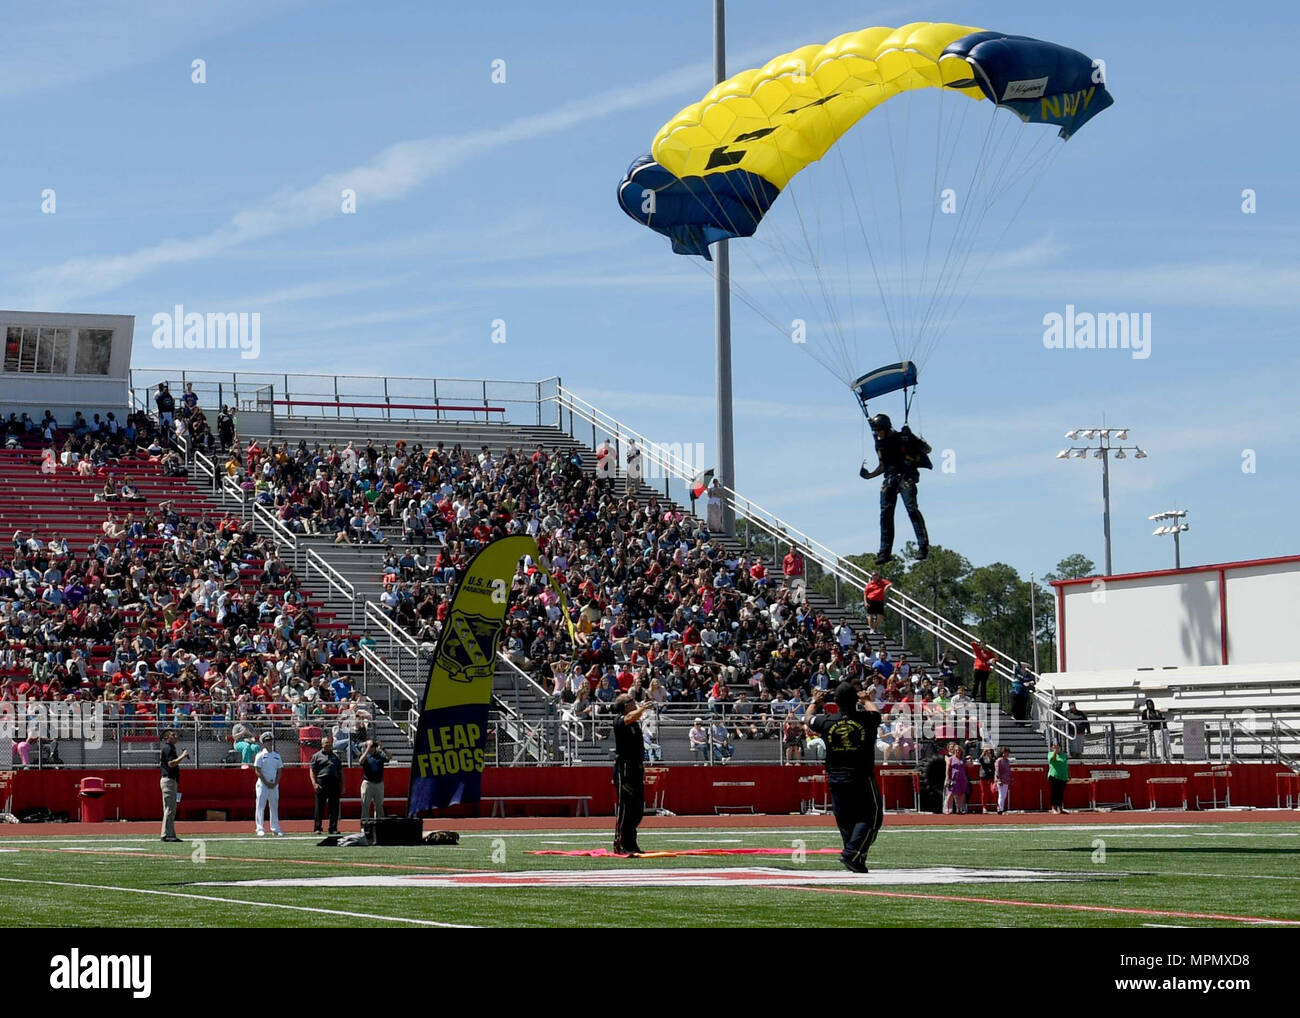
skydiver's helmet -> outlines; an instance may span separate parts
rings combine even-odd
[[[884,414],[877,414],[869,419],[870,426],[873,432],[889,432],[892,428],[892,423],[889,417]]]

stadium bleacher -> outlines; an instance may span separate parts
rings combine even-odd
[[[292,739],[294,719],[322,721],[341,707],[354,713],[364,706],[331,703],[333,678],[355,685],[361,678],[356,640],[347,623],[299,584],[292,570],[278,559],[272,543],[198,493],[181,471],[168,470],[170,455],[145,428],[138,434],[60,434],[52,445],[38,433],[11,430],[6,449],[0,450],[0,527],[13,536],[13,554],[0,570],[5,631],[0,674],[0,699],[102,704],[108,717],[105,744],[95,747],[71,739],[60,748],[66,765],[149,765],[155,762],[158,729],[172,723],[192,735],[201,760],[215,764],[229,755],[231,731],[239,724],[277,727]],[[175,668],[160,669],[164,650],[174,652]]]

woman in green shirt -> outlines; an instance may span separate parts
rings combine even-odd
[[[1051,812],[1061,814],[1066,812],[1063,806],[1064,795],[1068,780],[1068,760],[1059,742],[1054,741],[1051,746],[1051,750],[1048,761],[1048,776],[1051,800]]]

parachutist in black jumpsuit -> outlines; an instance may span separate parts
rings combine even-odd
[[[920,466],[929,466],[930,446],[906,429],[894,431],[888,417],[880,413],[870,419],[879,463],[875,470],[868,471],[864,463],[859,475],[867,480],[883,474],[880,498],[880,550],[876,558],[877,565],[891,560],[894,537],[894,518],[896,502],[900,494],[914,529],[918,545],[918,558],[923,559],[928,555],[929,541],[925,523],[918,506],[917,491]]]

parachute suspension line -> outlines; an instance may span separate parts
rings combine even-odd
[[[869,223],[875,230],[876,245],[884,257],[884,273],[885,289],[882,295],[882,302],[893,309],[891,313],[895,322],[894,345],[900,360],[907,345],[907,324],[905,318],[905,309],[897,299],[897,293],[901,292],[902,284],[901,265],[892,271],[888,259],[891,246],[885,242],[884,224],[887,217],[882,215],[878,200],[884,188],[873,180],[873,158],[878,154],[878,150],[871,153],[864,153],[861,163],[867,184],[867,193],[871,203]],[[882,117],[881,124],[882,128],[888,125]],[[895,280],[895,271],[899,274]]]
[[[731,290],[742,302],[783,336],[790,337],[789,323],[783,323],[772,317],[759,300],[753,298],[744,286],[738,282],[734,270],[730,279]],[[770,293],[779,292],[779,288],[760,261],[749,252],[750,244],[733,245],[733,250],[744,251],[747,262],[762,275]],[[821,356],[815,348],[803,343],[805,351],[830,373],[838,378],[844,377],[834,363]],[[716,278],[716,268],[701,260],[687,259],[711,278]],[[796,272],[796,277],[809,302],[814,301]],[[736,231],[736,223],[728,221],[727,226]],[[769,248],[780,253],[779,249],[770,244],[764,244]],[[706,177],[705,186],[713,193]]]
[[[1005,186],[996,190],[998,181],[1005,179],[1005,175],[1017,152],[1021,141],[1026,137],[1026,125],[1012,125],[1008,118],[1008,127],[1019,126],[1013,141],[1006,149],[1000,165],[996,170],[992,170],[993,159],[988,160],[984,168],[978,185],[972,196],[977,206],[977,214],[965,240],[950,286],[950,296],[956,291],[958,282],[965,276],[966,267],[974,248],[975,240],[979,236],[985,219],[1001,195],[1007,193]],[[973,288],[973,280],[956,306],[946,305],[941,309],[940,322],[936,324],[938,329],[946,329],[955,318]],[[1023,200],[1003,227],[998,239],[1005,235],[1015,217],[1023,206]],[[1041,132],[1033,136],[1039,140],[1042,136]],[[975,277],[982,274],[983,264]],[[984,191],[978,189],[986,184]]]
[[[951,237],[918,333],[916,348],[919,367],[928,359],[940,335],[931,326],[942,313],[945,303],[950,300],[960,281],[960,268],[978,236],[978,227],[985,211],[979,198],[981,185],[988,172],[991,152],[997,149],[997,116],[991,116],[987,123],[965,193],[958,196],[958,221]]]
[[[880,271],[861,210],[844,155],[839,146],[835,147],[846,182],[846,189],[852,202],[855,216],[867,253],[887,324],[895,345],[901,356],[901,348],[898,328],[895,322],[881,277]]]
[[[750,298],[743,286],[737,282],[734,271],[729,279],[731,290],[751,309],[780,333],[788,335],[787,327],[773,318],[758,302]],[[760,261],[748,254],[747,245],[737,245],[740,249],[745,250],[749,261],[763,277],[769,288],[775,289],[775,285]],[[687,258],[689,262],[697,267],[712,279],[716,279],[716,267],[702,260]],[[738,234],[741,232],[728,215],[727,227]],[[716,200],[718,196],[714,193],[707,176],[703,181],[710,194]],[[726,207],[718,201],[716,206],[720,211]]]
[[[852,341],[842,340],[842,355],[846,372],[844,377],[846,381],[857,376],[860,365],[858,357],[857,340],[861,326],[858,318],[857,295],[853,269],[854,258],[845,257],[840,259],[844,266],[844,281],[847,292],[848,315],[847,332]],[[850,224],[846,209],[844,192],[838,188],[827,188],[837,196],[836,207],[842,250],[846,252],[850,250]],[[827,105],[823,104],[820,109],[829,130],[834,128]],[[833,146],[842,162],[843,156],[838,144]],[[834,172],[828,168],[824,176],[834,178]]]
[[[828,335],[825,346],[839,354],[834,368],[829,366],[833,361],[828,357],[824,357],[814,348],[804,348],[838,377],[844,380],[851,378],[852,374],[843,353],[846,346],[839,319],[828,289],[817,250],[809,233],[797,197],[797,191],[791,191],[789,196],[791,209],[798,223],[807,263],[812,270],[818,285],[821,301],[826,310],[828,326],[836,338],[833,343]],[[800,279],[800,289],[809,305],[817,304],[817,300]]]
[[[919,300],[923,300],[927,292],[926,284],[930,266],[930,255],[935,225],[940,203],[939,195],[940,168],[942,160],[944,132],[944,105],[950,98],[941,91],[939,98],[940,111],[936,121],[934,166],[929,197],[930,215],[921,267],[921,277],[917,291]],[[920,332],[924,327],[925,320],[923,317],[917,338],[918,345],[920,340]]]
[[[993,243],[991,250],[996,250],[1028,200],[1029,195],[1058,155],[1060,150],[1049,145],[1041,149],[1040,154],[1028,170],[1020,174],[1020,179],[1030,178],[1030,187],[1026,189],[1019,202],[1006,220]],[[946,308],[937,327],[940,334],[952,324],[972,292],[987,265],[987,261],[982,261],[960,299]],[[995,193],[990,188],[990,193],[983,196],[983,205],[974,229],[977,236],[987,214],[1008,189],[1004,186]],[[963,276],[973,248],[973,238],[968,245],[958,269],[958,275]],[[1026,128],[1022,125],[1016,144],[1024,137]],[[1030,145],[1030,152],[1038,147],[1036,143]],[[995,173],[991,180],[999,179]],[[1036,136],[1041,139],[1041,133]]]
[[[993,245],[995,249],[1000,246],[1002,240],[1010,229],[1040,181],[1044,178],[1057,159],[1063,147],[1049,145],[1045,154],[1038,159],[1038,169],[1034,172],[1029,186],[1025,189],[1015,210],[1004,225]],[[971,280],[971,284],[966,293],[951,311],[942,327],[946,329],[959,313],[981,277],[986,264],[981,264]]]
[[[791,203],[801,231],[821,293],[823,303],[826,309],[830,324],[838,340],[838,349],[844,369],[843,378],[847,380],[853,377],[852,368],[847,345],[833,301],[827,288],[826,282],[816,250],[808,231],[804,217],[796,196],[791,194]]]
[[[760,308],[757,302],[749,299],[744,293],[744,287],[737,283],[734,272],[729,281],[733,292],[741,296],[743,301],[783,335],[789,336],[789,324],[783,324],[775,320],[765,311]],[[779,287],[768,273],[762,262],[749,251],[750,243],[734,245],[732,249],[738,249],[744,252],[744,256],[748,263],[760,273],[770,292],[779,292]],[[726,227],[738,234],[742,233],[728,215]],[[716,201],[717,197],[711,186],[709,178],[705,177],[703,181],[710,194]],[[716,278],[716,270],[700,264],[711,278]],[[721,202],[717,202],[717,209],[726,208]],[[757,197],[751,190],[751,197]],[[773,247],[765,242],[763,246]],[[746,241],[754,241],[752,236]]]
[[[904,346],[915,344],[912,333],[912,310],[908,283],[911,277],[909,269],[906,236],[906,205],[902,183],[906,178],[906,130],[901,148],[902,158],[898,154],[900,150],[895,144],[893,118],[893,105],[887,102],[882,106],[891,161],[894,171],[894,190],[897,207],[897,219],[901,265],[900,276],[900,315],[903,326],[902,342]],[[900,347],[899,353],[902,360],[903,353]]]
[[[818,282],[822,301],[827,310],[830,326],[836,333],[838,340],[839,364],[822,354],[817,344],[802,343],[803,350],[836,378],[846,381],[854,377],[852,359],[848,354],[838,315],[826,283],[816,247],[807,229],[797,198],[797,191],[792,191],[788,200],[799,221],[806,257],[797,257],[792,245],[780,230],[767,230],[774,242],[765,246],[791,263],[804,263],[811,267]],[[803,275],[797,271],[793,274],[806,306],[816,305],[817,300],[809,290]],[[780,293],[781,289],[760,266],[771,293]],[[757,265],[757,259],[748,252],[749,243],[740,246],[746,250],[746,255]],[[788,325],[780,330],[788,336]],[[826,346],[835,348],[828,338]]]

